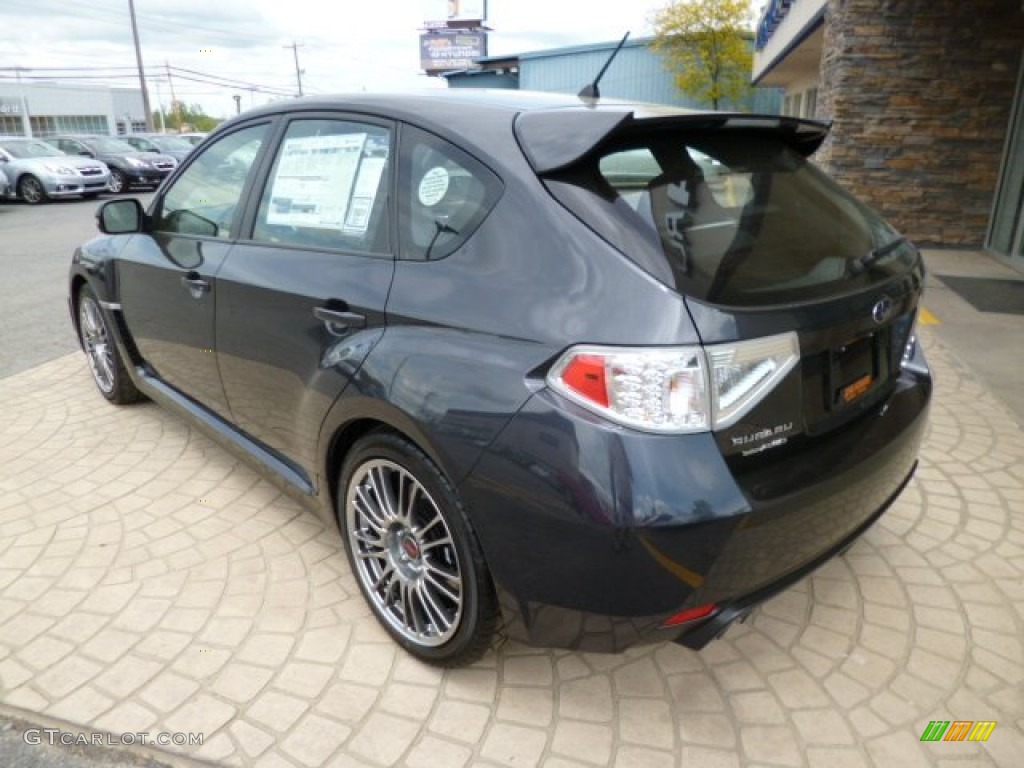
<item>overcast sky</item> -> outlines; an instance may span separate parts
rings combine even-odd
[[[292,51],[283,47],[297,41],[305,91],[315,93],[411,89],[443,85],[420,74],[418,39],[423,22],[445,11],[447,0],[134,0],[151,99],[169,105],[170,88],[163,64],[295,93],[295,68]],[[0,49],[0,68],[21,67],[33,69],[19,73],[26,79],[51,74],[42,68],[69,67],[124,67],[104,72],[103,82],[131,86],[135,60],[126,0],[0,0],[0,22],[5,30],[5,43]],[[619,39],[628,29],[634,37],[651,34],[650,18],[668,0],[488,0],[489,53],[500,54]],[[234,113],[233,93],[242,94],[242,108],[265,103],[270,96],[242,88],[217,87],[189,81],[181,74],[172,76],[177,99],[198,104],[217,118]],[[0,69],[0,82],[8,82],[14,72]],[[82,69],[74,75],[95,77],[97,73]]]

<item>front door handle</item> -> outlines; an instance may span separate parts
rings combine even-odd
[[[348,311],[346,304],[346,309],[336,309],[329,306],[323,307],[315,307],[312,312],[316,318],[324,322],[332,333],[336,332],[331,328],[350,328],[357,329],[366,327],[366,319],[365,315],[359,313]]]
[[[209,292],[211,288],[210,283],[202,278],[195,272],[190,272],[180,278],[182,285],[188,289],[192,297],[197,299],[201,298],[203,294]]]

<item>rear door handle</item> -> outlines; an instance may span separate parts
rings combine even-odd
[[[211,287],[209,282],[203,279],[195,272],[191,272],[181,277],[181,284],[188,289],[193,298],[200,299],[202,295],[210,291]]]
[[[338,309],[336,309],[329,307],[314,307],[313,312],[314,316],[328,325],[328,331],[333,326],[340,326],[346,328],[362,328],[366,327],[366,317],[359,313]]]

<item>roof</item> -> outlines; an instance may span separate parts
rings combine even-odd
[[[456,107],[471,106],[476,110],[486,110],[520,112],[561,109],[580,109],[625,112],[640,110],[646,113],[657,112],[662,116],[694,114],[694,110],[613,99],[600,99],[596,103],[586,102],[572,94],[506,89],[425,89],[420,91],[372,94],[363,93],[311,96],[280,101],[250,111],[245,115],[270,114],[286,111],[364,107],[379,113],[414,112],[418,109],[433,109],[447,104]]]

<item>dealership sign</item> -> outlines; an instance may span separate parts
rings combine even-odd
[[[20,101],[16,101],[0,99],[0,115],[16,115],[21,114],[22,111]]]
[[[464,69],[473,66],[475,60],[486,55],[486,34],[482,32],[470,32],[458,30],[440,30],[420,35],[420,48],[421,68],[428,72]]]
[[[422,0],[422,8],[425,19],[468,20],[479,21],[486,18],[486,0]]]

